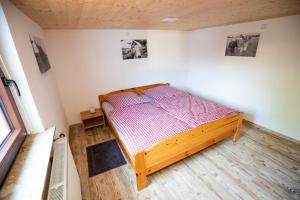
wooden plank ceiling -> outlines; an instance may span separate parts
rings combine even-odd
[[[19,9],[45,29],[94,29],[98,28],[105,29],[153,29],[176,30],[193,30],[208,27],[232,24],[237,23],[271,18],[291,15],[300,14],[300,0],[11,0]],[[176,22],[170,23],[160,21],[167,17],[175,17],[179,19]]]

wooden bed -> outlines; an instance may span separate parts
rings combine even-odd
[[[164,140],[149,148],[139,152],[133,157],[132,157],[124,144],[120,139],[112,123],[106,115],[106,118],[108,123],[127,158],[135,170],[136,174],[136,179],[137,189],[140,190],[147,186],[147,176],[157,171],[191,155],[230,136],[233,135],[233,141],[237,141],[240,136],[240,130],[243,118],[243,113],[239,112],[237,113],[232,113],[215,121],[207,123],[192,129],[175,135]],[[114,91],[104,95],[99,95],[99,101],[101,106],[108,96],[119,93],[126,92],[134,92],[138,94],[141,94],[143,90],[164,85],[170,85],[167,83],[159,83],[161,84],[156,84]]]

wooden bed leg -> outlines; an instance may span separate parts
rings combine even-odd
[[[135,155],[135,164],[136,178],[137,186],[138,192],[147,186],[147,181],[145,165],[145,152],[143,151],[139,152]]]
[[[240,137],[240,130],[242,125],[243,117],[243,113],[240,113],[239,116],[239,118],[236,130],[235,129],[233,140],[235,143]]]

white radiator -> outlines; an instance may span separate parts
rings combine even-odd
[[[82,199],[81,195],[80,180],[70,148],[68,143],[67,138],[61,138],[56,140],[54,144],[54,150],[52,166],[48,194],[47,200],[80,200]]]

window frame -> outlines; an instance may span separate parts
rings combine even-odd
[[[5,105],[0,95],[0,112],[2,112],[7,123],[10,130],[10,131],[4,139],[0,144],[0,151],[2,147],[3,142],[4,144],[6,140],[12,133],[14,128],[9,116],[9,115],[5,107]]]
[[[13,97],[8,86],[6,88],[0,79],[0,95],[1,101],[0,106],[11,129],[10,133],[6,137],[0,145],[0,185],[2,185],[14,161],[25,138],[26,134],[26,130],[16,105]],[[0,68],[0,76],[3,77],[4,75]]]

